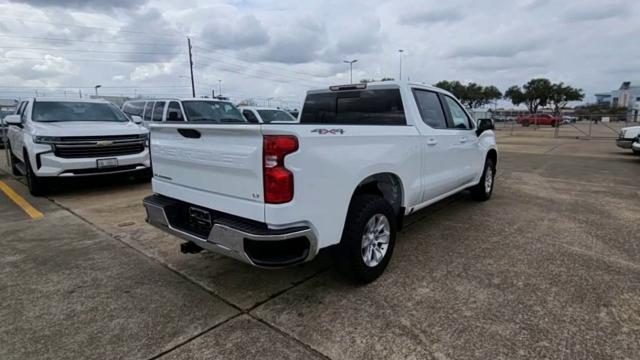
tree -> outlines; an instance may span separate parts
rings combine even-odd
[[[505,93],[505,98],[510,100],[515,105],[525,104],[527,107],[530,113],[536,113],[540,106],[546,106],[553,91],[553,84],[548,79],[540,78],[532,79],[521,87],[515,85],[509,88]]]
[[[553,106],[555,114],[560,114],[561,110],[565,108],[570,101],[580,101],[584,99],[584,94],[581,89],[576,88],[566,85],[562,82],[552,85],[552,91],[549,97],[549,103]]]
[[[434,86],[448,91],[458,98],[462,104],[469,108],[478,108],[488,104],[495,100],[499,99],[503,96],[496,86],[489,86],[485,87],[481,85],[472,82],[466,85],[465,85],[458,81],[441,81],[433,85]]]

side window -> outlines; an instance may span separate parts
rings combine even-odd
[[[143,107],[144,103],[142,102],[127,102],[123,107],[123,112],[126,114],[131,116],[135,115],[140,116],[142,115]]]
[[[447,129],[447,124],[443,109],[436,93],[434,92],[424,90],[414,89],[413,93],[423,121],[432,128],[441,129]]]
[[[184,121],[184,117],[182,111],[178,102],[174,101],[173,101],[169,103],[167,113],[167,121]]]
[[[447,104],[451,117],[452,122],[451,127],[457,129],[471,129],[470,121],[465,112],[459,104],[454,100],[448,96],[444,95],[443,97]]]
[[[162,121],[162,117],[165,103],[164,101],[157,101],[159,102],[155,102],[154,109],[153,107],[152,121]]]
[[[26,102],[22,101],[24,102],[21,102],[17,108],[16,113],[16,115],[21,115],[26,103]]]
[[[146,103],[144,110],[144,115],[143,119],[146,121],[151,121],[152,110],[154,102],[152,101],[150,101]]]
[[[253,123],[259,123],[258,119],[257,118],[253,112],[249,110],[243,110],[242,114],[244,115],[248,122]]]

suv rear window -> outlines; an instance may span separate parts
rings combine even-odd
[[[300,123],[342,124],[347,125],[406,125],[404,110],[399,89],[382,89],[376,90],[345,91],[311,94],[307,95],[301,116]]]

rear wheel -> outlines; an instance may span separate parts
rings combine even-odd
[[[481,178],[478,184],[471,188],[471,192],[472,196],[475,200],[482,201],[489,200],[492,194],[494,185],[495,171],[495,166],[493,160],[490,158],[486,158],[484,170]]]
[[[383,198],[379,196],[366,194],[355,197],[350,206],[341,242],[333,250],[332,254],[335,266],[340,273],[352,280],[362,283],[367,283],[373,281],[383,273],[391,258],[395,244],[396,228],[396,217],[391,205]]]
[[[31,165],[27,153],[24,156],[24,163],[26,170],[26,175],[27,183],[30,193],[34,196],[42,196],[46,194],[47,187],[46,184],[46,179],[37,176],[34,172]]]

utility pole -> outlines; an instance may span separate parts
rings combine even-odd
[[[187,38],[188,42],[188,47],[189,61],[190,67],[191,83],[192,93],[192,97],[195,97],[195,89],[193,71],[192,51],[191,41],[190,38]]]
[[[211,97],[212,99],[215,98],[214,90],[212,88],[211,93]]]
[[[82,99],[82,90],[80,89],[78,89],[79,94],[79,98]]]
[[[221,87],[221,80],[218,80],[219,84],[219,95],[217,95],[221,97],[222,96]]]
[[[399,67],[399,79],[401,82],[402,78],[402,57],[404,50],[402,49],[400,49],[398,50],[399,54],[399,60],[400,58]]]
[[[350,84],[353,84],[352,73],[353,63],[357,62],[359,60],[355,59],[353,60],[343,60],[344,63],[348,63],[350,66]]]

